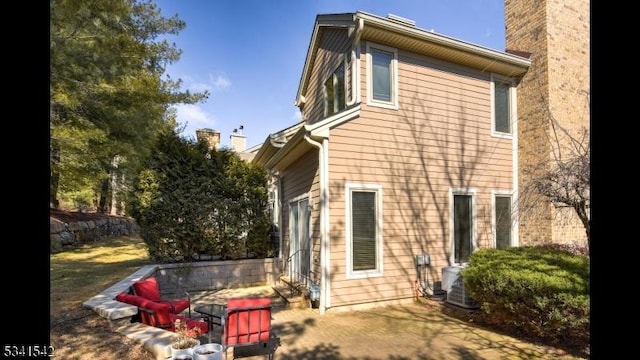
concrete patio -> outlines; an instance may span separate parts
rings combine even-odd
[[[272,326],[281,341],[281,346],[275,351],[275,358],[287,360],[312,359],[387,359],[391,360],[412,359],[475,359],[585,359],[568,355],[558,350],[540,346],[519,340],[513,337],[492,332],[444,314],[440,308],[442,304],[437,301],[424,299],[413,304],[388,306],[348,312],[328,312],[321,316],[317,310],[309,308],[304,309],[287,307],[270,285],[244,288],[230,289],[192,294],[194,304],[205,303],[219,298],[255,296],[271,296],[274,302]],[[146,347],[155,354],[157,359],[166,359],[166,353],[161,352],[170,343],[170,338],[149,333],[147,337],[141,337],[139,332],[131,331],[137,324],[128,324],[116,330],[132,338],[145,342]],[[213,342],[220,342],[219,328],[213,331]],[[264,355],[246,359],[266,359]],[[207,341],[206,336],[200,339],[203,343]]]

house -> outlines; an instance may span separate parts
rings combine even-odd
[[[519,245],[515,195],[518,189],[517,85],[532,64],[528,57],[487,48],[417,27],[413,21],[394,15],[383,17],[363,12],[317,15],[295,102],[302,112],[302,121],[267,137],[252,161],[266,167],[274,177],[273,202],[281,235],[280,249],[287,277],[319,289],[319,311],[352,309],[412,301],[418,291],[434,292],[440,284],[443,268],[464,263],[475,248]]]
[[[259,149],[260,145],[258,145],[247,148],[246,143],[246,137],[243,133],[244,127],[245,126],[241,125],[237,128],[235,128],[229,137],[230,145],[228,149],[234,152],[243,160],[250,163],[255,154]],[[207,128],[196,129],[196,140],[205,142],[208,146],[209,150],[215,149],[218,150],[221,148],[220,141],[220,131]]]

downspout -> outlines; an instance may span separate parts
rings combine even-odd
[[[351,50],[351,90],[351,98],[347,101],[346,106],[350,106],[354,104],[360,98],[359,73],[360,65],[359,67],[360,44],[360,40],[361,36],[364,26],[364,20],[360,18],[358,22],[354,37],[353,46]]]
[[[511,91],[511,104],[513,104],[513,112],[516,118],[513,122],[512,120],[513,125],[512,148],[512,157],[513,167],[512,171],[513,177],[513,182],[512,187],[513,191],[512,200],[512,207],[515,211],[512,211],[514,217],[513,226],[513,233],[512,246],[520,246],[519,235],[519,219],[520,215],[519,186],[519,158],[518,151],[519,147],[518,124],[517,93],[517,86],[513,86],[515,91]]]
[[[328,176],[328,139],[324,138],[322,143],[315,141],[305,134],[304,138],[307,142],[318,149],[319,155],[319,171],[320,223],[320,266],[321,270],[320,283],[320,295],[319,310],[320,314],[324,314],[326,309],[330,307],[329,293],[330,289],[328,282],[330,278],[330,262],[328,249],[329,247],[328,240],[329,219],[328,196],[327,188]]]
[[[274,200],[275,203],[274,206],[277,206],[277,214],[278,236],[279,240],[277,257],[282,258],[283,251],[282,247],[283,243],[283,233],[282,224],[283,218],[282,214],[283,208],[281,199],[282,195],[282,191],[281,179],[279,171],[275,171],[272,175],[276,180],[276,197]]]

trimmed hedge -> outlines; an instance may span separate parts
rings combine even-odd
[[[469,266],[462,270],[462,277],[466,288],[474,300],[481,305],[482,321],[515,330],[520,333],[553,342],[589,343],[590,296],[589,291],[589,258],[566,251],[547,247],[515,247],[506,249],[479,249],[470,256]]]
[[[128,203],[128,211],[137,221],[140,227],[140,235],[148,247],[150,257],[157,262],[195,261],[202,255],[219,256],[223,259],[235,259],[251,257],[260,258],[276,255],[269,237],[270,223],[268,208],[268,179],[266,170],[262,167],[242,160],[232,150],[210,150],[205,143],[183,138],[174,131],[160,134],[154,146],[153,153],[134,182]]]

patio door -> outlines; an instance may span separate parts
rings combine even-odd
[[[290,202],[289,219],[289,237],[290,241],[289,264],[289,276],[293,281],[304,284],[308,284],[310,272],[310,245],[311,241],[310,230],[310,211],[308,198],[297,200]]]

